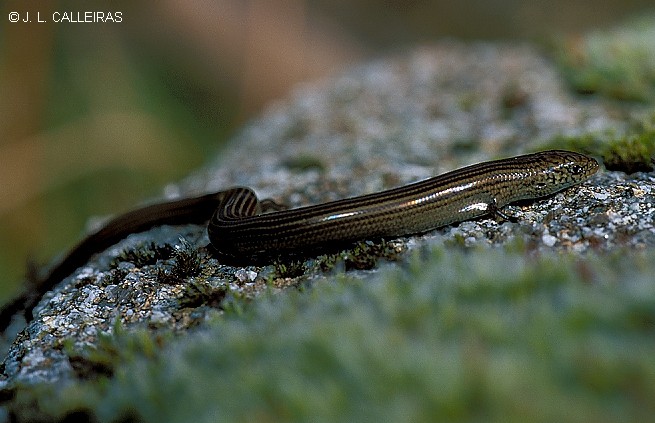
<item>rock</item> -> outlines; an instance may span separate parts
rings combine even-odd
[[[445,42],[400,56],[373,61],[312,85],[299,86],[287,99],[274,104],[258,119],[250,123],[233,139],[232,146],[184,181],[165,190],[177,197],[240,185],[253,187],[261,198],[271,198],[294,207],[382,190],[428,177],[471,163],[539,150],[556,136],[574,136],[611,130],[622,134],[629,120],[642,113],[645,107],[622,105],[599,98],[580,98],[570,93],[554,65],[530,45]],[[333,276],[322,272],[321,258],[299,264],[235,267],[222,264],[208,254],[206,228],[195,225],[164,227],[131,236],[100,254],[45,295],[35,310],[35,318],[17,337],[4,360],[1,385],[8,389],[17,384],[62,383],[78,377],[66,351],[79,351],[98,342],[99,335],[112,333],[117,322],[123,327],[182,332],[221,312],[222,303],[230,295],[254,296],[265,289],[288,289],[310,280],[316,284]],[[519,240],[532,251],[560,250],[580,254],[590,250],[608,251],[621,246],[640,248],[655,245],[655,178],[645,173],[628,176],[619,172],[601,172],[580,186],[539,201],[509,207],[509,213],[519,218],[515,225],[487,218],[445,227],[423,235],[403,238],[390,244],[385,257],[402,261],[409,251],[436,244],[501,245]],[[196,274],[178,274],[175,265],[181,260],[180,251],[190,250],[200,263]],[[374,260],[355,267],[377,268]]]

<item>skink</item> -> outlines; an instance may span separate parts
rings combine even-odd
[[[512,202],[546,196],[586,180],[598,169],[598,164],[593,158],[577,153],[557,150],[543,152],[476,164],[416,183],[372,194],[284,211],[262,214],[260,205],[254,192],[248,188],[229,189],[208,224],[209,239],[216,249],[223,254],[239,257],[315,248],[327,244],[348,242],[368,238],[393,237],[423,232],[453,223],[471,219],[489,214],[502,214],[501,208]]]
[[[597,160],[582,154],[560,150],[553,150],[476,164],[408,185],[372,194],[288,210],[281,210],[270,200],[259,201],[252,189],[238,187],[194,198],[188,198],[149,206],[126,213],[112,220],[101,229],[83,240],[33,288],[40,295],[25,295],[0,310],[0,326],[5,327],[13,312],[24,309],[28,318],[39,296],[86,262],[95,253],[105,249],[134,232],[144,231],[154,226],[169,224],[202,223],[209,221],[207,228],[210,242],[221,257],[243,262],[265,259],[289,252],[320,249],[324,246],[346,243],[367,238],[393,237],[424,232],[446,225],[491,214],[505,217],[500,209],[512,202],[546,196],[582,182],[598,170]],[[267,209],[279,209],[269,213],[263,213]]]

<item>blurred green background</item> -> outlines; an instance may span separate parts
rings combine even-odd
[[[574,0],[570,1],[466,0],[455,2],[440,0],[287,0],[247,1],[243,0],[130,2],[53,1],[28,2],[16,0],[0,4],[0,303],[14,295],[22,281],[28,258],[43,264],[75,243],[83,235],[88,218],[122,212],[146,199],[160,196],[166,183],[175,181],[217,154],[230,135],[273,100],[281,98],[300,81],[311,81],[365,59],[443,38],[544,40],[563,34],[574,36],[596,28],[607,28],[652,6],[652,0]],[[52,22],[52,12],[95,11],[120,12],[122,22],[101,23]],[[10,11],[33,21],[10,23]]]

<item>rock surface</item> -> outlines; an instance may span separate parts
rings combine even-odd
[[[272,105],[261,117],[244,128],[228,148],[208,165],[177,185],[166,187],[167,197],[183,196],[240,185],[253,187],[261,198],[269,197],[294,207],[377,191],[422,179],[468,164],[542,149],[553,137],[626,130],[627,122],[645,112],[641,107],[572,95],[554,65],[536,50],[528,45],[486,44],[462,44],[446,42],[401,56],[369,62],[329,79],[298,88],[288,99]],[[186,330],[217,314],[233,295],[253,296],[265,289],[282,289],[331,278],[318,258],[302,263],[295,273],[285,273],[276,265],[240,268],[223,265],[209,255],[205,227],[190,225],[178,227],[163,227],[131,236],[97,256],[46,295],[35,310],[35,318],[17,337],[2,365],[2,385],[62,382],[78,376],[70,353],[96,343],[100,334],[112,332],[117,321],[125,328]],[[518,224],[481,219],[441,228],[427,234],[395,240],[384,245],[386,259],[403,260],[408,251],[435,244],[500,245],[515,241],[533,251],[559,250],[582,254],[590,250],[605,251],[620,247],[642,248],[655,246],[655,178],[652,173],[631,175],[602,171],[586,183],[543,200],[511,207],[508,212],[519,218]],[[179,270],[187,262],[198,263],[188,271]]]

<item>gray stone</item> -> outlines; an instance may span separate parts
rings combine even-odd
[[[637,106],[621,106],[601,98],[581,99],[571,94],[553,64],[528,45],[489,44],[462,44],[446,42],[398,57],[375,60],[315,84],[299,86],[287,99],[271,105],[263,115],[243,128],[229,147],[208,165],[177,185],[166,187],[167,197],[185,196],[240,185],[253,187],[261,198],[271,198],[294,207],[382,190],[428,177],[471,163],[537,150],[554,136],[586,134],[611,130],[621,134],[628,120],[644,112]],[[182,332],[221,312],[219,306],[225,294],[253,296],[265,289],[286,289],[307,281],[318,283],[329,277],[310,259],[299,276],[281,278],[273,266],[228,267],[210,256],[204,246],[208,243],[205,228],[194,225],[163,227],[133,235],[100,254],[45,295],[35,311],[35,319],[18,335],[5,359],[1,383],[6,387],[17,383],[64,382],[77,376],[63,348],[64,340],[79,351],[98,342],[98,335],[111,333],[117,320],[125,328],[165,329]],[[534,251],[559,250],[582,254],[590,250],[608,251],[619,247],[644,248],[655,245],[655,178],[650,174],[627,175],[617,172],[601,172],[580,186],[533,203],[510,206],[508,212],[518,217],[518,223],[501,222],[487,218],[441,228],[424,235],[402,238],[390,244],[401,260],[406,252],[438,244],[455,244],[467,246],[496,246],[519,240]],[[172,251],[191,247],[199,253],[200,271],[181,279],[165,277],[176,262],[175,252],[147,264],[124,261],[109,265],[123,251],[150,244],[173,246]],[[519,99],[508,106],[507,97]]]

